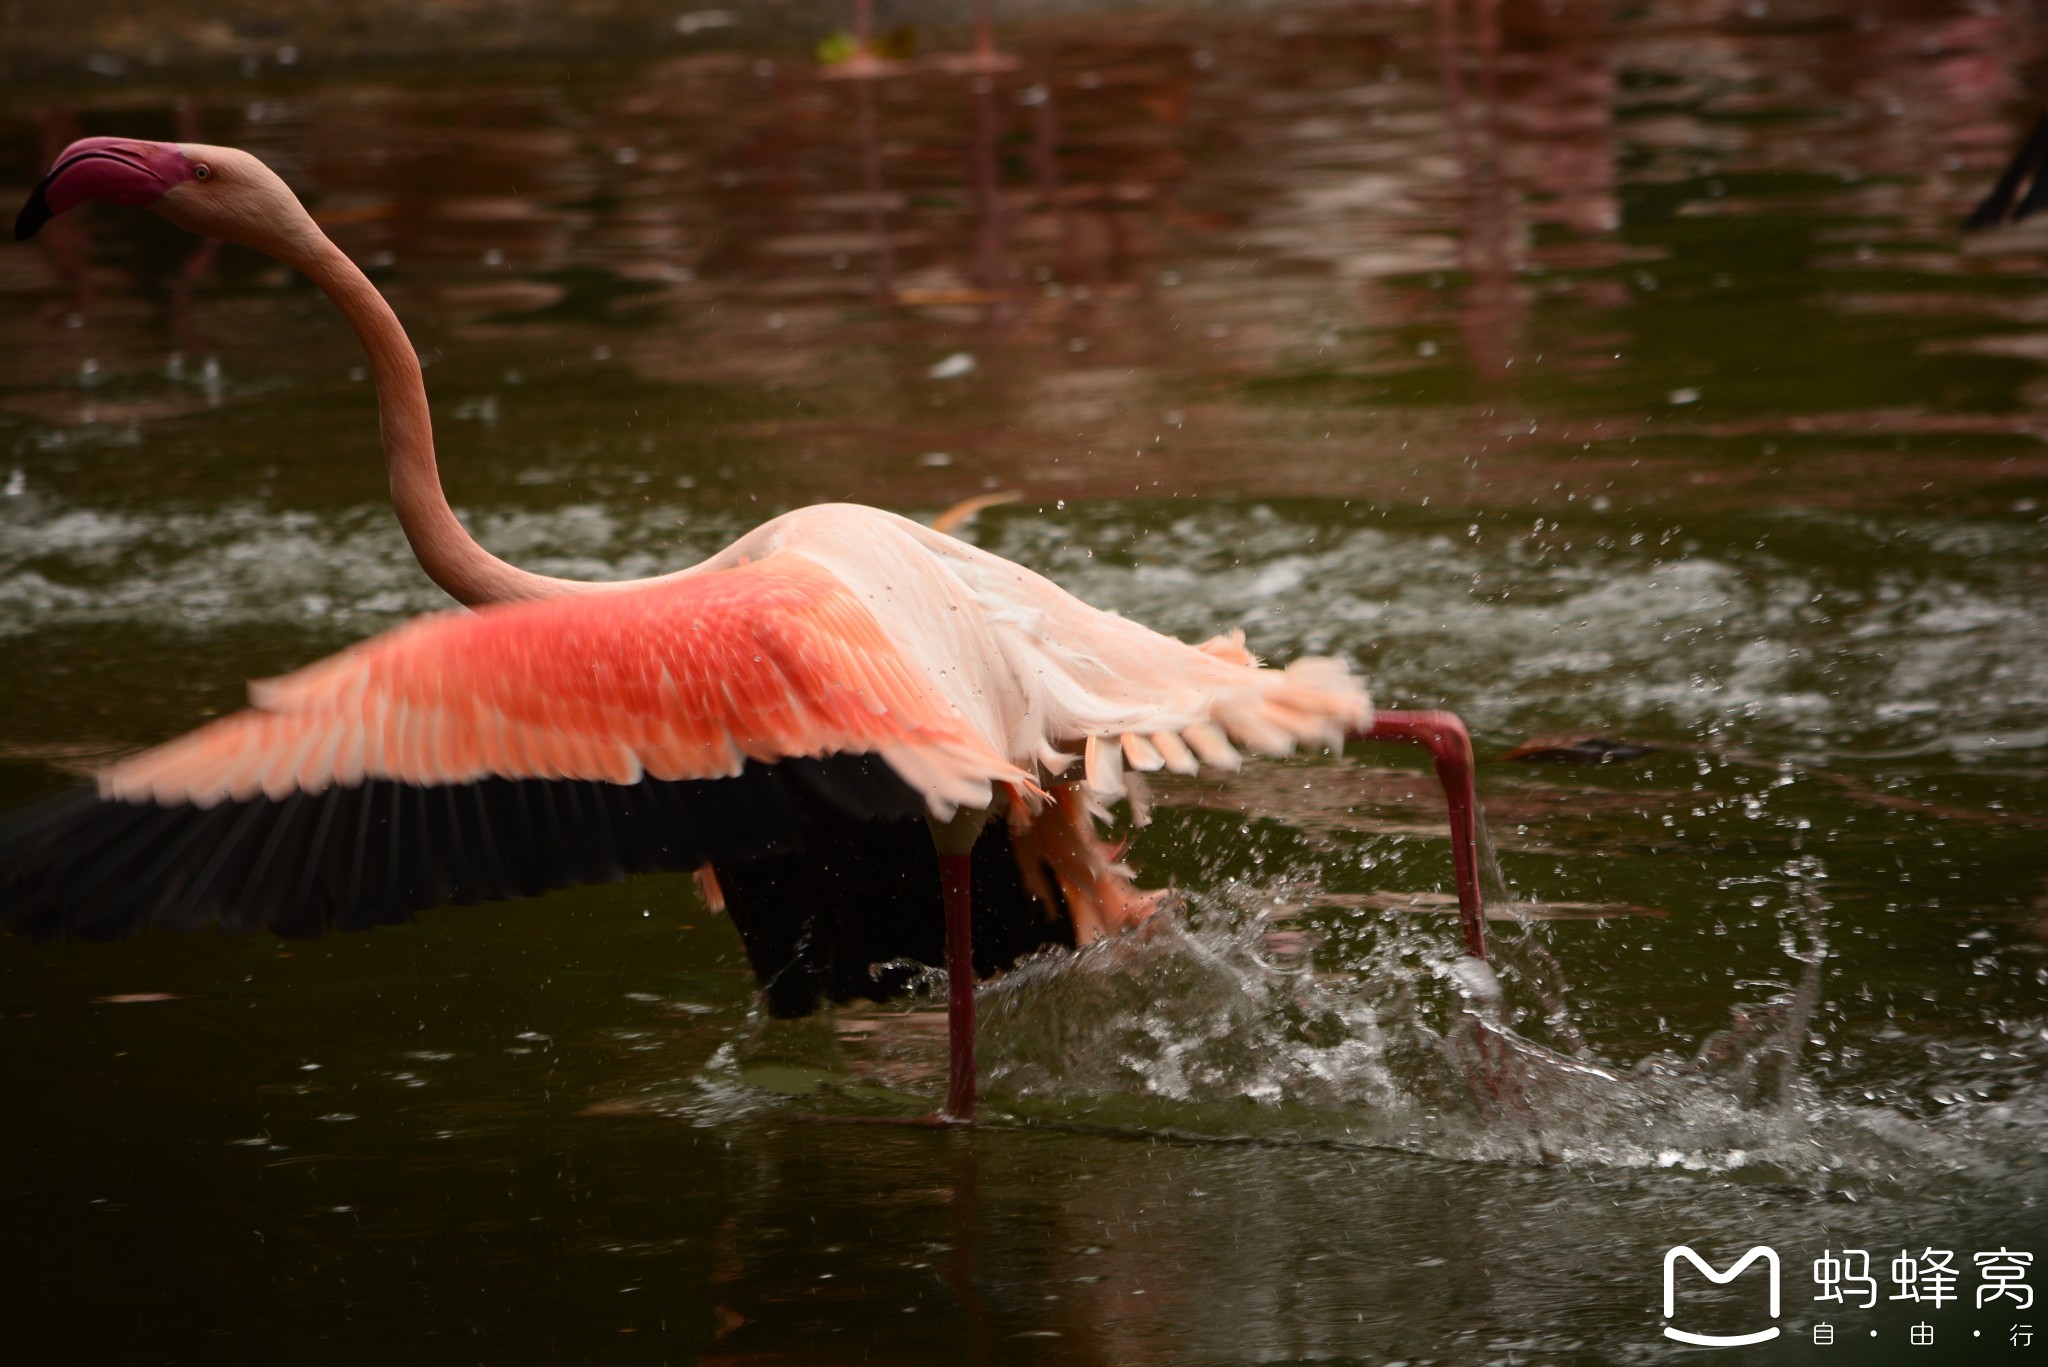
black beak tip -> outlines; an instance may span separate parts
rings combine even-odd
[[[54,216],[48,204],[43,187],[39,186],[24,205],[17,218],[14,230],[15,241],[26,241],[34,237],[41,227]]]

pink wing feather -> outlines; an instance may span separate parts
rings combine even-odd
[[[987,805],[991,782],[1030,783],[944,704],[886,637],[871,612],[828,571],[800,554],[786,551],[748,564],[600,596],[581,596],[424,618],[292,674],[251,687],[253,707],[115,766],[99,778],[102,797],[200,806],[387,778],[414,785],[463,783],[487,777],[635,781],[731,777],[747,761],[843,753],[879,753],[943,817],[960,805]]]

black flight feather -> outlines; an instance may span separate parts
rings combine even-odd
[[[748,765],[730,779],[638,782],[488,779],[472,784],[413,786],[387,780],[202,807],[104,799],[90,790],[68,793],[0,818],[0,925],[33,938],[118,939],[152,924],[192,929],[207,924],[301,936],[408,921],[430,906],[514,898],[656,870],[686,871],[712,864],[736,926],[775,1014],[804,1015],[823,1001],[886,996],[901,990],[919,964],[944,961],[937,863],[920,795],[875,755],[837,755]],[[976,969],[995,972],[1042,945],[1074,943],[1066,907],[1043,908],[1022,887],[1002,820],[990,822],[974,861]]]

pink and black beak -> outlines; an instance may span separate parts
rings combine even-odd
[[[178,185],[197,178],[194,166],[174,144],[110,137],[95,137],[76,141],[65,149],[50,172],[39,183],[18,215],[15,227],[16,241],[29,240],[52,218],[91,198],[130,207],[148,207]]]

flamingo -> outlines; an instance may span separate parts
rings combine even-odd
[[[950,1043],[944,1104],[926,1123],[971,1124],[975,1116],[974,983],[1044,944],[1083,945],[1143,924],[1160,896],[1139,890],[1094,823],[1146,771],[1235,770],[1243,748],[1275,756],[1355,738],[1426,746],[1446,790],[1464,940],[1461,979],[1490,985],[1476,861],[1472,754],[1465,726],[1449,713],[1377,711],[1341,661],[1308,658],[1270,669],[1249,655],[1239,631],[1193,646],[1088,606],[1035,573],[905,517],[844,503],[779,515],[693,568],[634,582],[582,582],[536,575],[498,559],[469,536],[441,492],[419,360],[387,302],[261,159],[234,148],[93,137],[68,146],[18,216],[17,239],[86,199],[148,208],[178,226],[271,254],[318,284],[353,326],[373,366],[394,508],[423,570],[467,610],[428,615],[280,678],[250,685],[251,707],[106,768],[93,786],[12,815],[0,829],[0,918],[30,937],[117,938],[152,923],[308,934],[400,921],[431,905],[511,898],[656,869],[694,870],[735,922],[772,1012],[804,1015],[824,999],[883,998],[904,985],[890,960],[945,961]]]

